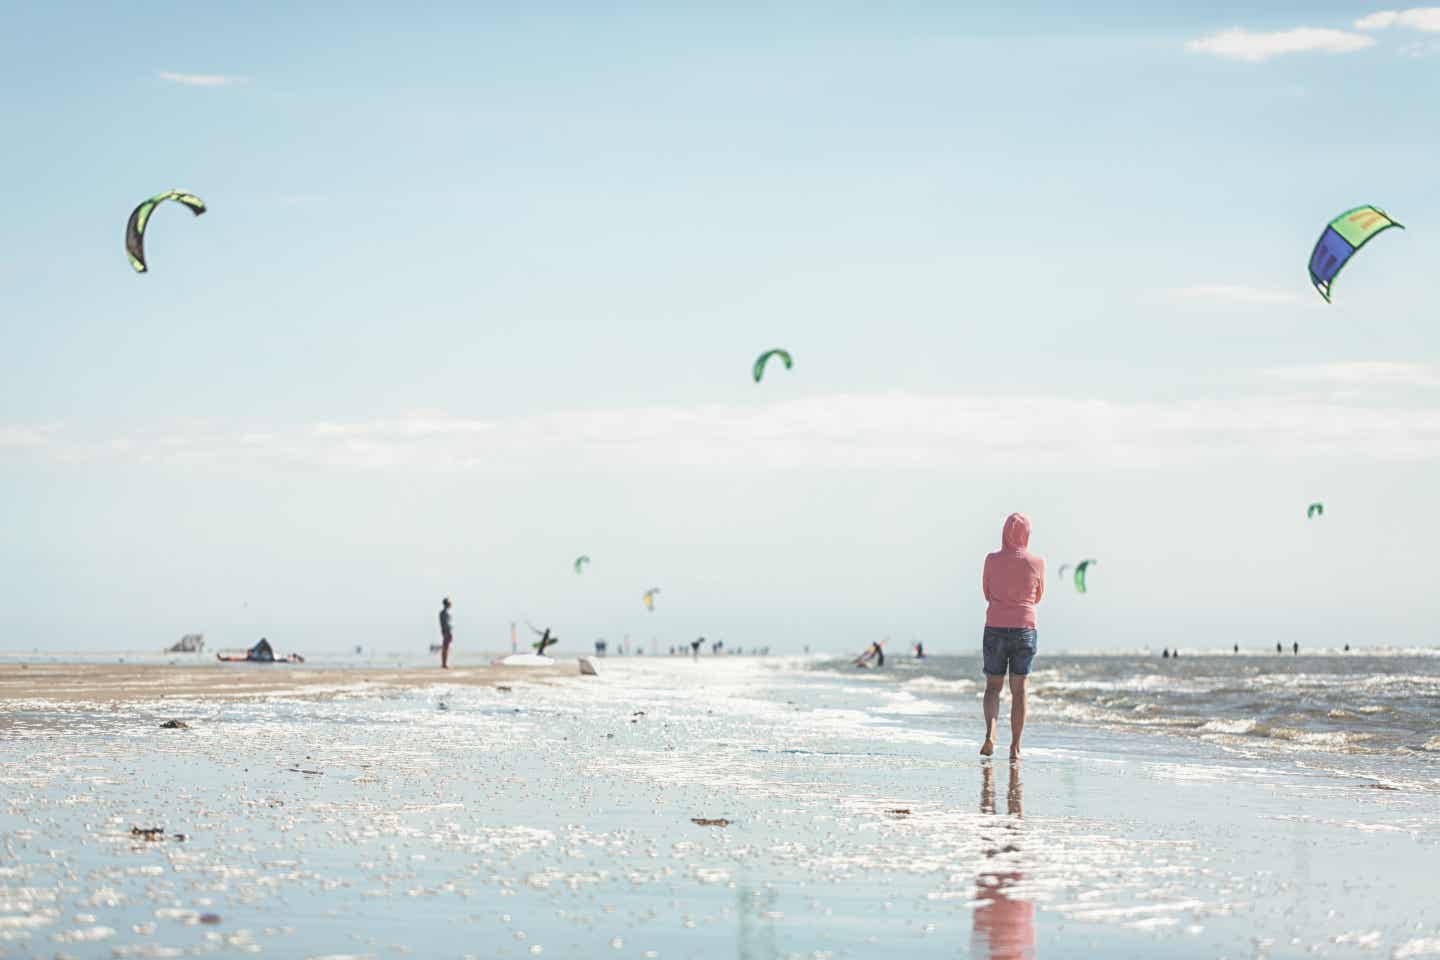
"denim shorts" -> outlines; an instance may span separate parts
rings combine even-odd
[[[985,626],[983,639],[984,673],[991,676],[1004,677],[1007,672],[1014,676],[1025,676],[1029,673],[1032,660],[1036,654],[1038,641],[1036,628],[1008,628]]]

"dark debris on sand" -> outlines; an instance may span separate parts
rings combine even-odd
[[[143,828],[136,826],[132,826],[130,836],[150,842],[159,842],[167,839],[164,827]],[[167,838],[182,842],[187,839],[184,833],[176,833]]]
[[[691,823],[702,826],[725,827],[730,825],[731,821],[721,818],[712,819],[704,818],[691,818]]]
[[[189,725],[182,720],[172,719],[159,724],[161,729],[189,729]]]

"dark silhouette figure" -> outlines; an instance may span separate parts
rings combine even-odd
[[[527,623],[530,629],[541,638],[533,644],[537,656],[545,656],[545,652],[547,648],[559,642],[559,638],[551,636],[551,629],[547,627],[542,631]]]
[[[441,651],[442,669],[448,669],[448,659],[450,647],[453,640],[450,609],[452,601],[447,597],[442,600],[442,608],[439,614],[439,622],[442,638]]]

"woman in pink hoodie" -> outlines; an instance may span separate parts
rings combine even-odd
[[[1026,681],[1037,646],[1035,607],[1043,597],[1045,581],[1045,561],[1027,550],[1032,524],[1026,515],[1014,512],[1006,519],[1002,536],[1002,548],[986,556],[983,575],[983,590],[988,606],[983,641],[984,667],[986,686],[983,703],[986,729],[981,755],[993,754],[998,719],[1000,694],[1008,672],[1012,699],[1010,759],[1018,759],[1026,712]]]

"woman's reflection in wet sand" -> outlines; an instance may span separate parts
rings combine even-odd
[[[1035,908],[1032,901],[1011,898],[1006,891],[1023,879],[1023,874],[1013,868],[1022,831],[1019,819],[1023,817],[1023,788],[1020,778],[1020,763],[1010,763],[1007,795],[1007,820],[982,821],[981,834],[985,842],[983,851],[986,858],[1003,857],[1008,870],[998,863],[984,867],[977,877],[972,935],[976,956],[999,960],[1028,960],[1035,957]],[[990,815],[996,814],[995,776],[992,764],[986,761],[982,766],[982,785],[980,813]]]

